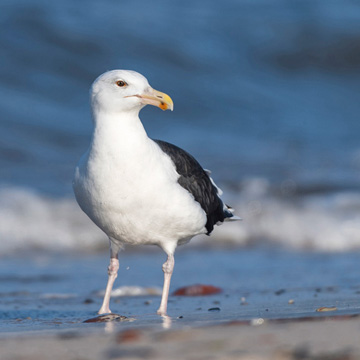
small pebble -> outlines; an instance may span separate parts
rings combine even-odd
[[[290,299],[288,302],[288,304],[294,304],[294,299]]]
[[[85,299],[83,303],[85,304],[89,304],[94,303],[94,300],[90,298],[86,298],[88,299]]]
[[[321,307],[316,309],[316,312],[323,312],[332,311],[336,311],[337,309],[338,308],[334,306],[332,307]]]
[[[248,305],[248,302],[247,302],[245,297],[241,297],[241,305]]]
[[[280,289],[276,291],[275,290],[275,295],[280,295],[286,292],[286,290],[284,289]]]
[[[218,311],[222,310],[218,307],[212,307],[214,308],[209,308],[208,311]]]
[[[257,319],[253,319],[250,321],[250,325],[254,326],[258,326],[264,324],[265,320],[262,318],[255,318]]]

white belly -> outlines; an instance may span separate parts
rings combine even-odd
[[[124,243],[135,244],[157,244],[161,246],[167,242],[178,242],[185,239],[189,239],[195,235],[205,232],[206,214],[188,191],[181,187],[177,182],[178,176],[169,157],[163,153],[156,145],[151,144],[148,149],[129,161],[126,157],[116,158],[109,156],[101,157],[95,157],[90,153],[84,156],[76,170],[74,181],[74,191],[78,202],[83,211],[110,237]]]

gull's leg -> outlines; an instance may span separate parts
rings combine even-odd
[[[175,263],[173,254],[171,252],[168,256],[167,261],[163,264],[162,268],[164,273],[164,282],[162,295],[161,302],[159,309],[157,311],[158,314],[164,316],[167,314],[167,306],[169,291],[172,273],[173,273],[174,263]]]
[[[111,313],[109,306],[110,301],[111,293],[115,279],[117,278],[117,275],[119,267],[118,252],[113,253],[111,250],[110,261],[110,263],[108,269],[108,280],[102,305],[98,313],[99,314]]]

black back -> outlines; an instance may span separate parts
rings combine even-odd
[[[207,222],[205,226],[207,230],[207,236],[211,233],[214,227],[217,222],[223,222],[225,217],[227,217],[223,209],[223,203],[219,197],[216,187],[212,183],[208,175],[194,157],[182,149],[172,144],[159,140],[154,140],[167,155],[170,156],[176,167],[176,171],[180,176],[178,180],[179,184],[193,195],[194,199],[201,205],[207,216]]]

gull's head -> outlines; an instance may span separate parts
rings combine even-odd
[[[147,104],[153,105],[159,107],[163,110],[173,110],[173,103],[170,97],[164,93],[153,89],[149,84],[146,78],[140,74],[134,71],[124,70],[112,70],[100,75],[94,82],[91,88],[91,103],[93,111],[101,111],[111,113],[133,112],[137,113]]]

